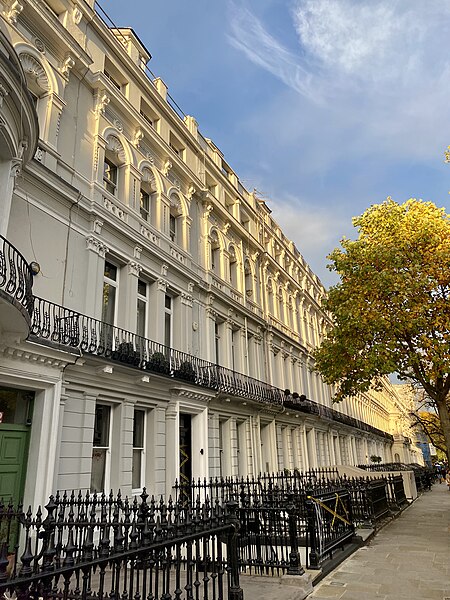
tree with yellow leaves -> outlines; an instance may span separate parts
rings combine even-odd
[[[397,373],[399,378],[420,386],[435,406],[439,417],[446,446],[450,450],[450,415],[447,405],[450,389],[450,215],[430,202],[411,199],[400,205],[389,198],[384,203],[372,206],[352,221],[359,234],[356,240],[342,239],[340,248],[335,249],[328,257],[331,261],[329,269],[338,273],[341,281],[329,290],[325,306],[333,321],[325,340],[315,353],[316,367],[326,382],[337,386],[336,402],[378,385],[383,376]]]

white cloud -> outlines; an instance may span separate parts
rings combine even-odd
[[[311,130],[329,127],[331,136],[340,141],[347,156],[383,154],[392,158],[408,155],[411,160],[436,160],[437,149],[446,147],[448,111],[448,93],[450,77],[450,61],[445,51],[449,33],[450,5],[437,0],[352,0],[296,0],[291,11],[292,27],[297,34],[298,46],[290,49],[269,32],[262,21],[247,9],[233,4],[230,42],[251,60],[271,73],[302,96],[305,108],[315,106],[323,113],[318,119],[306,126]],[[305,132],[305,125],[291,122],[291,129]],[[297,107],[286,107],[286,112],[300,112]]]
[[[273,212],[273,217],[280,226],[287,238],[293,241],[315,273],[319,273],[323,284],[327,286],[337,281],[337,276],[325,272],[324,266],[327,262],[326,257],[338,244],[344,232],[351,233],[352,226],[347,216],[337,214],[324,207],[312,206],[298,198],[293,196],[287,196],[270,202],[270,206]]]

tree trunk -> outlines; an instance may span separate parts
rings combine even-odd
[[[446,400],[446,395],[441,397],[436,397],[435,401],[438,413],[447,450],[446,453],[450,465],[450,416]]]

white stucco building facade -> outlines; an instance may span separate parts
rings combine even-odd
[[[150,55],[133,30],[109,28],[95,11],[92,2],[80,0],[1,1],[0,136],[0,234],[34,266],[31,305],[18,307],[5,292],[1,298],[0,393],[3,409],[1,427],[15,439],[16,475],[6,483],[35,506],[56,490],[121,489],[123,494],[137,493],[144,485],[155,494],[169,494],[177,477],[250,476],[265,471],[368,462],[373,454],[387,461],[418,462],[421,455],[405,431],[407,408],[402,395],[387,381],[384,389],[332,406],[332,391],[312,369],[311,351],[320,343],[328,322],[320,306],[326,290],[271,216],[270,208],[257,195],[246,190],[216,145],[201,135],[195,118],[175,111],[164,82],[145,71]],[[195,377],[180,376],[180,360],[186,370],[195,365]],[[157,358],[165,364],[159,371],[150,365]]]

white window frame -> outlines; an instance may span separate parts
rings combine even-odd
[[[173,297],[169,294],[165,294],[164,305],[164,345],[169,348],[172,348],[173,336]],[[166,334],[166,315],[169,315],[170,319],[169,338],[169,343],[167,343]],[[166,306],[166,301],[168,297],[170,300],[170,308]]]
[[[139,197],[140,203],[139,208],[140,216],[145,222],[150,222],[151,210],[150,212],[151,204],[151,196],[149,192],[147,192],[141,185],[140,192],[140,199]],[[145,194],[147,201],[147,207],[144,206],[143,201],[143,197]]]
[[[106,191],[112,195],[117,197],[119,178],[119,171],[120,167],[112,160],[108,157],[106,155],[104,159],[103,174],[103,186]],[[106,174],[108,173],[107,169],[111,169],[113,166],[115,175],[115,181]]]
[[[118,309],[119,290],[120,268],[117,264],[110,260],[105,259],[104,266],[103,282],[102,291],[102,321],[103,319],[103,309],[104,307],[103,300],[105,284],[110,285],[115,288],[116,292],[115,291],[114,310],[113,323],[108,325],[116,326]],[[111,279],[105,275],[105,269],[107,263],[116,268],[116,280]]]
[[[148,317],[149,303],[148,299],[149,293],[149,283],[143,279],[139,278],[137,286],[137,292],[136,309],[137,313],[136,318],[136,331],[137,335],[142,335],[139,331],[139,301],[144,302],[144,334],[142,337],[146,338],[148,330]],[[144,295],[139,292],[139,281],[146,285],[146,294]]]
[[[147,411],[143,408],[138,406],[134,408],[133,420],[133,424],[132,467],[132,493],[135,494],[142,492],[144,485],[145,481],[146,463],[146,440],[147,418]],[[134,429],[135,417],[137,411],[143,413],[142,436],[142,446],[134,446]],[[140,486],[136,488],[133,485],[134,457],[135,450],[140,450],[141,461],[140,462],[140,474],[139,476]]]
[[[105,450],[104,479],[104,490],[94,490],[98,493],[109,492],[110,488],[111,472],[111,441],[113,429],[113,407],[107,403],[97,402],[96,401],[94,417],[94,425],[92,447],[92,454],[93,456],[94,449]],[[108,409],[109,413],[108,434],[108,444],[105,446],[94,446],[95,418],[96,420],[97,408],[97,407],[101,406]],[[90,490],[93,491],[92,486],[92,461],[91,463],[91,473]]]

